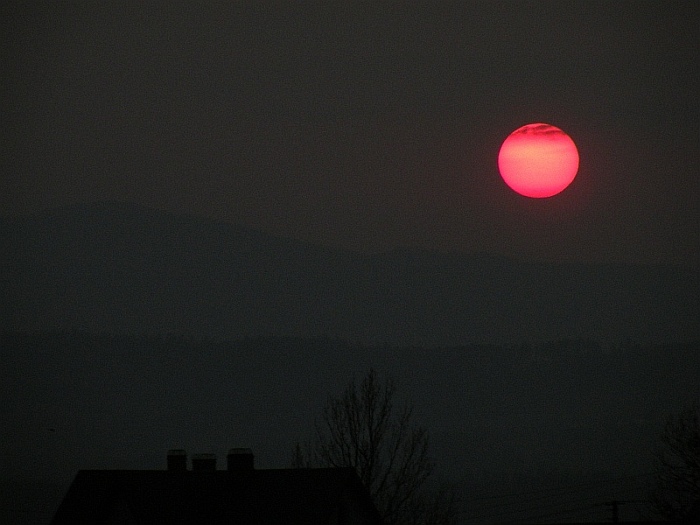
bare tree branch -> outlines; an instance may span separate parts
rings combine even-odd
[[[679,414],[668,418],[661,436],[661,446],[656,453],[657,467],[656,488],[652,496],[652,504],[659,514],[668,519],[682,521],[700,520],[700,407],[696,404]]]
[[[434,471],[434,464],[429,455],[428,433],[425,429],[412,423],[412,408],[407,406],[395,411],[393,403],[395,389],[392,380],[381,381],[372,368],[359,384],[353,380],[339,398],[330,397],[323,411],[321,421],[316,421],[314,441],[296,445],[292,457],[292,466],[313,466],[354,467],[363,483],[368,489],[387,525],[450,525],[456,523],[458,513],[456,492],[453,486],[445,484],[434,490],[428,486]]]

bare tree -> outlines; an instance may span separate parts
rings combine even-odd
[[[657,464],[656,489],[652,496],[652,504],[657,511],[667,519],[692,522],[700,521],[700,407],[696,404],[677,415],[668,418],[661,436],[661,446],[656,453]]]
[[[409,405],[396,410],[393,403],[394,385],[390,379],[382,383],[374,370],[370,370],[359,385],[353,380],[339,398],[329,398],[320,421],[316,421],[316,431],[313,439],[303,444],[297,444],[293,452],[292,465],[296,467],[354,467],[363,483],[368,489],[387,525],[449,525],[456,522],[458,512],[456,492],[453,486],[447,484],[431,487],[434,464],[428,453],[429,442],[426,430],[412,423],[412,409]]]

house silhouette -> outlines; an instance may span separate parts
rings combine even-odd
[[[187,470],[187,456],[181,449],[168,452],[168,466],[166,470],[80,470],[68,490],[51,523],[55,525],[70,524],[184,524],[329,525],[380,525],[382,520],[368,493],[353,468],[277,469],[255,469],[251,449],[231,449],[227,455],[227,470],[216,470],[216,457],[209,454],[192,455],[192,468]]]

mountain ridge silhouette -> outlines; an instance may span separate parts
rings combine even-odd
[[[6,247],[0,259],[3,276],[0,287],[7,300],[0,314],[3,329],[36,330],[83,330],[96,332],[192,335],[227,339],[248,336],[330,336],[370,344],[456,345],[474,343],[509,344],[570,338],[585,338],[607,341],[635,340],[646,343],[679,342],[700,339],[698,322],[700,271],[675,266],[522,261],[498,255],[402,249],[379,253],[343,251],[195,216],[165,212],[126,203],[104,202],[60,208],[23,217],[0,217],[0,238]]]

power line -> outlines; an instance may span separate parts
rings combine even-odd
[[[581,493],[586,488],[600,487],[599,483],[583,486],[577,490],[573,490],[553,489],[554,490],[559,490],[550,494],[537,495],[536,497],[530,497],[526,500],[529,502],[545,500],[570,494]],[[523,501],[517,500],[508,502],[491,504],[481,507],[485,509],[495,509],[510,506],[521,504]],[[628,487],[625,489],[618,489],[624,492],[632,489],[632,487]],[[598,498],[600,496],[590,496],[589,499]],[[522,493],[522,495],[528,495],[528,493]]]
[[[504,511],[505,512],[492,512],[468,517],[467,520],[477,520],[501,518],[515,514],[526,514],[529,512],[536,512],[550,509],[553,510],[559,507],[588,503],[592,501],[598,501],[601,499],[596,496],[591,496],[573,501],[564,501],[554,502],[544,505],[529,506],[529,505],[530,501],[524,503],[528,506]],[[596,506],[602,506],[602,503],[597,503]],[[524,502],[516,502],[520,504]]]
[[[505,522],[509,524],[520,523],[525,521],[529,521],[545,519],[550,519],[573,514],[587,510],[590,510],[598,508],[602,506],[599,504],[569,509],[546,514],[525,517]]]
[[[497,499],[504,499],[514,497],[519,497],[550,492],[552,496],[560,494],[565,494],[577,492],[577,490],[571,490],[576,489],[592,487],[598,487],[602,484],[606,484],[615,483],[624,480],[654,476],[656,473],[644,473],[640,474],[622,476],[601,481],[594,481],[562,487],[557,487],[545,488],[522,492],[487,496],[465,500],[465,503],[476,503],[482,501]]]
[[[574,484],[564,487],[547,488],[464,500],[466,504],[477,503],[474,515],[469,515],[466,509],[461,512],[467,522],[474,522],[510,519],[517,521],[537,519],[538,515],[519,519],[517,515],[526,516],[530,513],[550,510],[554,512],[541,517],[554,516],[592,508],[604,509],[603,496],[596,490],[601,488],[608,492],[614,491],[617,498],[633,494],[641,488],[641,484],[637,483],[626,486],[615,486],[630,480],[642,480],[654,474],[651,473],[621,476],[605,480]],[[618,499],[618,503],[645,503],[645,500],[633,499]],[[565,496],[578,495],[581,496],[574,500]],[[574,509],[561,508],[573,505],[579,505]],[[579,506],[586,503],[591,503],[586,507]],[[485,505],[477,505],[484,502],[490,502]],[[519,499],[506,501],[513,498]]]

